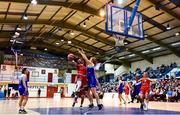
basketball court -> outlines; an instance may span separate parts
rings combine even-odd
[[[125,114],[180,114],[179,105],[179,103],[175,103],[157,102],[150,102],[150,106],[148,111],[144,111],[139,109],[139,104],[137,103],[135,103],[127,105],[119,105],[119,103],[115,100],[109,99],[111,100],[103,100],[104,105],[105,107],[101,110],[99,111],[96,107],[92,109],[91,110],[86,107],[88,104],[88,100],[85,100],[85,103],[83,108],[79,108],[79,105],[76,106],[78,107],[72,108],[72,104],[71,104],[73,100],[68,98],[60,100],[51,99],[47,98],[45,99],[37,99],[33,98],[28,101],[32,103],[27,104],[27,108],[28,114],[33,114],[37,115],[42,114],[120,114],[118,113]],[[17,114],[18,112],[18,106],[16,107],[13,106],[19,101],[17,100],[7,100],[5,101],[0,103],[1,105],[2,110],[1,110],[0,114]]]
[[[31,114],[35,115],[48,114],[109,114],[180,114],[180,40],[180,0],[0,0],[0,114]],[[138,83],[142,83],[138,90]],[[80,104],[84,97],[85,98],[81,106]],[[145,92],[142,90],[145,86]]]

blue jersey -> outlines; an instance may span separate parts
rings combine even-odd
[[[24,95],[24,96],[28,95],[28,90],[26,93],[25,88],[23,84],[23,80],[25,76],[26,77],[25,73],[24,75],[23,73],[21,78],[20,78],[18,90],[19,90],[20,95]],[[28,80],[26,78],[25,83],[25,84],[28,89],[28,83],[27,85]]]
[[[87,73],[88,85],[90,88],[95,87],[96,87],[96,81],[94,69],[94,66],[87,66]]]
[[[119,93],[122,93],[124,89],[124,83],[121,81],[119,81],[119,85],[118,89]]]
[[[141,83],[139,82],[140,83],[135,83],[135,89],[136,95],[139,95],[141,87]]]

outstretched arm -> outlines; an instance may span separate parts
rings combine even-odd
[[[83,59],[84,59],[86,63],[90,63],[90,62],[85,53],[83,50],[77,49],[77,50],[81,55]]]

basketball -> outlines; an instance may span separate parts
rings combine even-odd
[[[70,53],[69,55],[68,53],[67,59],[68,57],[68,61],[72,61],[74,58],[75,57],[74,54]]]

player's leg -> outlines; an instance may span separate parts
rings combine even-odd
[[[19,112],[21,115],[23,108],[22,107],[22,103],[24,98],[23,95],[20,95],[19,102]]]
[[[90,102],[89,107],[90,108],[94,107],[93,100],[93,95],[92,97],[90,88],[88,88],[87,95],[88,98]]]
[[[28,95],[25,95],[22,103],[22,111],[25,113],[27,113],[25,109],[23,108],[26,106],[28,99]]]
[[[96,87],[92,87],[91,90],[92,94],[95,96],[96,100],[99,110],[101,110],[103,106],[100,102],[100,100],[96,90]]]
[[[148,110],[149,98],[149,89],[147,89],[145,93],[145,110]]]
[[[141,90],[140,95],[140,108],[143,109],[144,103],[144,94],[145,96],[144,90]]]
[[[85,95],[83,93],[81,96],[81,102],[80,106],[81,108],[84,102]]]
[[[72,106],[73,108],[77,102],[78,98],[78,93],[80,89],[82,82],[79,80],[78,79],[76,84],[75,95],[74,100]]]

